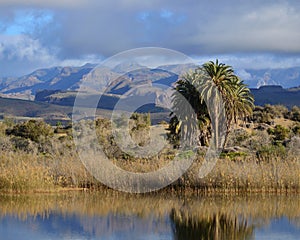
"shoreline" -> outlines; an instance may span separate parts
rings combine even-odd
[[[72,193],[80,192],[89,194],[98,193],[105,193],[120,194],[136,196],[165,196],[166,194],[174,196],[183,196],[187,195],[194,196],[251,196],[255,195],[260,196],[268,196],[295,195],[300,195],[300,189],[263,189],[259,188],[251,189],[240,189],[218,188],[196,187],[185,187],[176,185],[171,185],[161,189],[154,191],[143,193],[135,193],[125,192],[113,189],[103,185],[93,188],[67,187],[59,187],[52,189],[47,190],[45,189],[33,189],[26,191],[0,191],[0,196],[3,195],[46,195]]]

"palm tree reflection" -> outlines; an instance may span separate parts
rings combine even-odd
[[[225,214],[220,213],[205,217],[200,217],[190,216],[182,210],[171,209],[170,217],[172,224],[174,239],[180,240],[187,239],[191,240],[196,239],[254,239],[254,226],[248,223],[247,219],[241,218],[237,216],[232,217]]]

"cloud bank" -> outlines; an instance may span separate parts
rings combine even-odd
[[[237,62],[243,69],[247,63],[249,68],[295,65],[300,63],[300,2],[291,0],[268,0],[264,1],[256,0],[247,2],[239,0],[215,1],[198,1],[194,0],[186,1],[173,0],[161,1],[156,0],[150,1],[124,0],[110,1],[84,0],[67,1],[47,0],[43,1],[33,0],[24,1],[18,0],[0,1],[0,76],[22,73],[26,70],[44,66],[51,66],[65,63],[74,64],[82,63],[89,60],[96,61],[113,55],[119,52],[133,48],[150,46],[170,48],[200,59],[214,57],[226,59],[233,63]]]

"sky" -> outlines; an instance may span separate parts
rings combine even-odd
[[[38,68],[56,66],[76,66],[88,63],[97,63],[113,55],[126,50],[143,47],[158,47],[169,48],[183,53],[196,59],[201,63],[218,58],[223,62],[230,65],[235,69],[256,69],[300,66],[300,0],[225,0],[221,1],[213,0],[163,0],[142,1],[138,0],[42,0],[0,0],[0,77],[19,76],[28,73]]]

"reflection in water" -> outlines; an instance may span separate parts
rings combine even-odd
[[[0,195],[0,239],[128,239],[253,239],[257,236],[271,236],[270,231],[275,231],[271,226],[276,226],[276,236],[287,235],[287,230],[291,239],[298,239],[300,235],[299,219],[300,213],[300,198],[296,195],[289,196],[215,197],[177,196],[153,195],[132,195],[108,191],[104,193],[70,193],[46,195]],[[277,219],[276,225],[273,222]],[[278,229],[278,224],[282,227]]]
[[[224,214],[215,214],[210,218],[195,218],[187,216],[184,211],[178,211],[173,209],[170,215],[173,225],[174,238],[179,240],[190,239],[190,240],[197,239],[253,239],[253,234],[254,226],[249,224],[247,220],[242,218],[240,220],[236,216],[232,218],[227,216]]]

